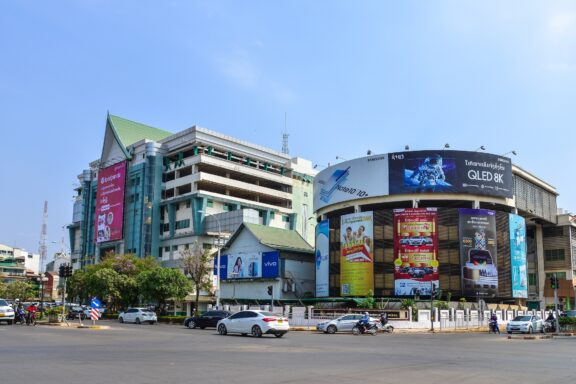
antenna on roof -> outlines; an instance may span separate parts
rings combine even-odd
[[[287,115],[285,111],[285,125],[283,135],[282,133],[283,138],[282,153],[285,154],[289,154],[288,139],[289,135],[287,132]]]

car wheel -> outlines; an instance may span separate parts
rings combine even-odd
[[[243,333],[240,335],[244,336],[247,336],[247,333]]]
[[[124,323],[124,321],[123,317],[119,317],[118,321],[119,319],[119,323]]]
[[[192,321],[189,321],[187,326],[189,327],[187,328],[194,329],[196,328],[196,324],[195,321],[191,320]]]
[[[225,325],[224,324],[220,324],[218,327],[218,333],[221,335],[225,335],[227,334],[227,330]]]
[[[284,336],[284,333],[277,333],[273,335],[277,338],[280,338]]]
[[[512,334],[512,332],[511,331],[507,331],[507,334]]]
[[[331,334],[333,334],[337,332],[337,330],[336,326],[332,325],[331,325],[327,327],[326,332],[326,333]]]
[[[7,324],[8,322],[8,325],[13,325],[14,324],[14,320],[8,320]]]
[[[258,337],[258,338],[262,337],[262,332],[261,328],[257,325],[254,325],[251,330],[251,333],[253,337]]]
[[[135,321],[136,324],[141,324],[141,322],[140,318],[136,318]]]
[[[387,329],[388,334],[389,333],[392,333],[394,331],[394,327],[393,326],[389,326]]]
[[[200,329],[205,329],[206,327],[205,326],[201,326]]]
[[[150,321],[149,324],[151,325],[153,325],[157,322],[153,321]]]

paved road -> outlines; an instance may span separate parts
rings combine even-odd
[[[308,332],[292,332],[280,339],[270,336],[260,339],[238,336],[218,336],[214,330],[189,330],[179,326],[159,325],[134,325],[100,322],[111,326],[110,330],[95,330],[41,326],[35,327],[0,325],[0,383],[58,383],[97,384],[236,383],[380,383],[499,383],[573,383],[576,379],[576,338],[532,341],[507,340],[505,335],[470,334],[382,334],[377,336],[327,335]]]

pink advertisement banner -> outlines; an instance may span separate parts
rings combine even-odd
[[[124,195],[126,167],[126,162],[122,162],[100,170],[98,176],[98,181],[95,216],[95,235],[96,243],[100,243],[110,241],[122,239],[123,227],[123,217]]]

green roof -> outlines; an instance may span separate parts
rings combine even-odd
[[[113,115],[108,115],[113,128],[117,133],[119,138],[124,146],[127,147],[143,139],[148,139],[154,141],[158,141],[170,136],[174,134],[173,133],[159,129],[135,122]]]
[[[305,253],[314,253],[314,248],[303,239],[297,231],[282,229],[273,227],[248,223],[241,224],[247,229],[258,239],[260,243],[275,249],[293,251]]]

